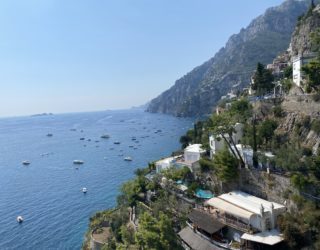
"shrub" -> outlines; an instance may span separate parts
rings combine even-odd
[[[273,112],[275,117],[279,117],[278,118],[283,116],[283,111],[280,105],[278,105],[273,108]]]
[[[208,159],[200,159],[199,163],[200,165],[201,170],[202,172],[206,172],[214,169],[214,165],[212,161]]]
[[[320,120],[317,119],[313,121],[311,125],[311,128],[315,133],[320,134]]]

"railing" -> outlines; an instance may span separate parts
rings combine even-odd
[[[247,233],[251,233],[254,231],[252,227],[249,225],[241,222],[234,219],[228,218],[224,216],[218,215],[220,214],[208,212],[208,210],[205,210],[204,207],[198,207],[199,210],[205,211],[205,212],[216,220],[226,225],[241,231],[243,231]]]
[[[248,225],[240,222],[234,219],[223,217],[218,215],[212,214],[213,217],[220,222],[236,229],[248,233],[252,232],[252,228]]]

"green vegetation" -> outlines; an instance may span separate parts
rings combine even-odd
[[[273,88],[274,87],[273,82],[274,78],[270,70],[267,69],[266,70],[264,65],[260,63],[258,63],[257,66],[256,71],[253,77],[254,82],[252,86],[252,89],[256,91],[257,95],[263,95],[271,91]]]
[[[226,182],[233,180],[238,176],[238,170],[237,172],[238,166],[238,162],[237,158],[234,157],[227,148],[226,148],[222,150],[216,153],[216,154],[213,161],[214,166],[217,171],[217,175],[220,179],[221,181]]]
[[[299,207],[295,212],[289,212],[281,216],[278,221],[279,227],[283,234],[287,244],[287,249],[304,249],[305,246],[307,250],[308,249],[319,249],[320,245],[320,208],[316,203],[306,200],[300,196],[295,196],[297,197],[293,197],[297,203]]]
[[[177,242],[171,219],[162,212],[161,211],[158,217],[153,217],[150,213],[146,212],[140,216],[139,227],[139,231],[136,232],[135,236],[135,240],[140,249],[153,249],[157,250],[184,249],[178,245]]]

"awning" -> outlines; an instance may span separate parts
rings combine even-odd
[[[188,216],[189,220],[190,220],[194,223],[193,224],[197,226],[206,232],[210,234],[212,234],[218,231],[225,226],[225,225],[216,220],[209,214],[204,211],[194,209]]]
[[[284,240],[278,230],[274,229],[274,230],[267,231],[255,234],[250,234],[246,233],[241,236],[241,239],[247,240],[269,245],[274,245],[279,243]]]
[[[214,245],[207,240],[203,238],[199,235],[194,232],[191,228],[187,227],[183,228],[178,234],[183,241],[190,247],[194,250],[219,250],[222,248],[219,248]]]
[[[247,210],[241,208],[218,197],[215,197],[205,202],[205,204],[216,208],[234,216],[237,217],[244,219],[248,221],[249,221],[252,215],[254,215],[255,214]]]

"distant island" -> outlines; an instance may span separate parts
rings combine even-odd
[[[54,114],[52,113],[42,113],[38,114],[34,114],[30,116],[32,117],[45,116],[50,116]]]

